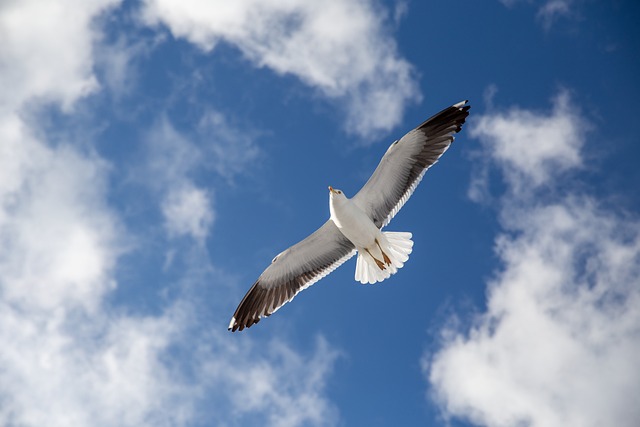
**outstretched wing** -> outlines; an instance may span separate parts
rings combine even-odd
[[[269,267],[265,270],[243,298],[235,312],[228,328],[232,331],[241,330],[259,322],[261,318],[269,316],[286,303],[292,300],[301,290],[305,289],[330,273],[354,255],[356,251],[354,246],[339,230],[330,218],[324,225],[305,239],[276,256]]]
[[[465,104],[469,101],[464,101],[445,109],[432,117],[391,145],[385,154],[371,177],[353,199],[369,216],[379,229],[386,226],[397,213],[412,194],[424,175],[427,169],[432,166],[449,147],[454,139],[454,134],[459,132],[469,113],[470,106]]]

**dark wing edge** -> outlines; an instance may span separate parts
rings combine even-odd
[[[302,241],[286,250],[274,258],[271,264],[261,275],[246,294],[238,306],[228,326],[229,331],[241,331],[259,322],[263,317],[267,317],[274,313],[285,304],[290,301],[300,292],[328,275],[353,256],[356,251],[352,243],[340,232],[330,218],[322,227]]]
[[[470,106],[466,100],[446,108],[428,119],[397,141],[392,143],[369,180],[354,197],[359,206],[364,209],[379,228],[385,227],[398,212],[414,192],[427,170],[437,162],[455,139],[454,135],[460,131],[469,113]],[[408,156],[404,160],[401,156]]]

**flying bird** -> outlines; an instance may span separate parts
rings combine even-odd
[[[245,295],[232,317],[228,329],[234,332],[251,326],[272,314],[302,291],[329,274],[357,253],[355,281],[372,284],[385,280],[398,271],[408,259],[413,247],[412,234],[408,232],[395,232],[381,231],[399,211],[414,191],[426,172],[450,146],[469,113],[468,101],[463,101],[441,111],[391,144],[371,177],[356,195],[350,199],[340,190],[329,186],[330,219],[311,235],[276,256]]]

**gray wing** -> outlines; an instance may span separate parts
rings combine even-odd
[[[330,218],[324,225],[305,239],[276,256],[269,267],[265,270],[243,298],[235,312],[228,328],[234,332],[249,327],[278,310],[281,306],[290,301],[302,290],[310,286],[330,273],[353,256],[356,252],[353,244],[340,232]]]
[[[470,106],[465,104],[469,101],[463,101],[441,111],[404,136],[399,140],[392,143],[369,180],[353,198],[357,205],[366,212],[379,229],[386,226],[397,213],[412,194],[424,175],[427,169],[434,164],[453,142],[455,133],[459,132],[469,113]]]

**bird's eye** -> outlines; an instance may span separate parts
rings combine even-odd
[[[339,189],[337,192],[338,194],[342,194],[342,193]]]

